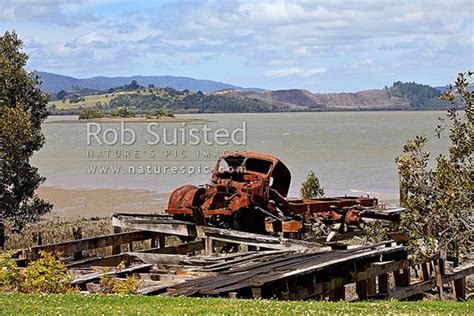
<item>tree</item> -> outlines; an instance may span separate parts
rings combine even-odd
[[[303,183],[302,184],[300,190],[300,194],[302,198],[309,198],[307,199],[322,197],[324,196],[324,190],[321,186],[318,178],[314,172],[310,171],[307,177]]]
[[[36,74],[27,72],[24,68],[28,58],[26,54],[21,52],[22,42],[17,36],[15,32],[6,32],[0,39],[0,180],[0,219],[12,219],[15,229],[21,229],[25,223],[37,220],[41,215],[50,211],[53,206],[37,196],[34,192],[46,178],[40,176],[37,168],[30,165],[30,159],[35,151],[39,150],[43,146],[45,139],[41,131],[41,125],[47,116],[47,104],[48,96],[38,88],[39,80]]]
[[[430,154],[423,149],[428,139],[418,136],[414,139],[407,142],[403,149],[403,154],[396,159],[401,180],[401,185],[403,194],[402,205],[407,209],[402,216],[400,228],[411,237],[411,245],[415,251],[415,255],[425,256],[430,255],[437,251],[452,258],[456,265],[474,247],[474,200],[472,195],[474,191],[473,177],[474,119],[474,93],[467,90],[472,77],[472,72],[458,74],[454,89],[451,85],[448,90],[441,98],[457,104],[462,104],[464,111],[460,113],[454,109],[448,111],[448,121],[438,126],[437,131],[438,138],[443,132],[448,131],[450,144],[447,155],[440,155],[436,157],[434,170],[429,168]]]
[[[57,94],[57,99],[60,100],[64,100],[67,94],[65,90],[60,90]]]

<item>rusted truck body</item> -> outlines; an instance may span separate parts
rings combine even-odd
[[[377,204],[377,199],[368,197],[360,197],[350,196],[312,199],[289,199],[288,194],[291,181],[291,173],[285,164],[276,157],[264,154],[252,152],[234,152],[221,156],[214,169],[209,183],[201,186],[187,185],[178,188],[171,194],[166,212],[173,215],[178,219],[191,220],[201,225],[209,225],[251,232],[264,233],[271,231],[291,232],[295,233],[304,231],[304,223],[319,221],[330,223],[343,223],[349,225],[357,225],[362,222],[362,215]]]

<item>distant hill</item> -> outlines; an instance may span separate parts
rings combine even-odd
[[[262,91],[262,89],[252,88],[244,88],[216,81],[195,79],[186,77],[168,76],[140,76],[118,77],[94,77],[81,79],[47,72],[38,72],[39,76],[42,81],[41,89],[48,93],[56,93],[63,90],[67,92],[82,89],[87,89],[91,90],[102,91],[128,84],[134,80],[141,86],[148,86],[150,83],[156,87],[170,87],[179,90],[183,90],[187,89],[193,91],[211,92],[223,89],[238,89],[244,91]]]
[[[147,114],[160,109],[167,112],[180,113],[218,113],[267,112],[278,111],[273,106],[265,102],[259,100],[238,96],[230,96],[210,93],[196,92],[186,89],[180,91],[169,87],[165,88],[161,88],[151,87],[147,88],[139,86],[137,82],[133,81],[131,83],[118,87],[109,89],[109,91],[100,94],[96,93],[88,95],[81,95],[77,93],[63,91],[53,95],[48,107],[51,114],[79,114],[85,109],[96,109],[108,113],[116,112],[121,109],[126,109],[135,113],[142,114]]]
[[[350,93],[313,93],[304,89],[271,90],[245,89],[222,83],[204,80],[168,76],[156,77],[152,76],[116,77],[112,78],[102,77],[97,77],[86,79],[80,79],[48,73],[40,73],[44,82],[42,88],[46,90],[52,90],[51,86],[62,87],[61,91],[54,93],[50,93],[50,104],[52,112],[63,111],[77,112],[84,108],[93,107],[103,110],[113,110],[124,108],[140,111],[149,111],[161,108],[165,108],[177,113],[253,112],[333,111],[386,110],[408,110],[445,109],[452,106],[449,102],[438,99],[442,92],[437,88],[413,82],[404,82],[398,81],[382,89],[373,89]]]
[[[406,110],[429,109],[438,109],[450,107],[450,103],[437,99],[442,92],[436,88],[411,82],[412,83],[395,82],[392,86],[379,89],[366,90],[353,93],[312,93],[306,90],[300,89],[279,90],[259,92],[232,90],[218,91],[214,93],[217,94],[235,97],[242,97],[259,100],[274,106],[275,110],[280,111],[320,111],[343,110]]]

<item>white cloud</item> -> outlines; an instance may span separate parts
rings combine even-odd
[[[58,1],[41,1],[9,0],[0,1],[0,21],[25,21],[30,22],[32,21],[46,24],[50,23],[60,25],[73,27],[78,25],[78,19],[73,19],[67,16],[64,8],[70,5],[76,5],[81,4],[84,0]],[[90,20],[92,16],[86,16],[82,15],[82,20]]]
[[[297,77],[303,78],[306,77],[311,77],[318,74],[326,73],[327,69],[321,67],[304,69],[295,67],[295,68],[280,69],[276,70],[271,70],[264,73],[265,76],[271,78]]]
[[[97,64],[112,70],[117,65],[117,72],[140,72],[130,66],[139,64],[147,71],[155,64],[170,65],[185,73],[190,69],[208,71],[203,76],[213,72],[223,76],[249,78],[258,78],[263,82],[292,82],[294,86],[311,81],[300,79],[314,77],[327,71],[326,80],[343,72],[345,76],[363,73],[379,80],[392,80],[386,74],[389,68],[396,78],[401,74],[412,74],[415,81],[418,74],[432,75],[438,67],[449,67],[449,73],[460,71],[472,64],[473,44],[472,0],[446,0],[395,1],[349,0],[345,1],[275,0],[195,1],[173,2],[163,5],[138,3],[136,7],[128,3],[122,6],[120,0],[92,0],[0,1],[0,28],[16,28],[25,41],[28,52],[32,52],[30,60],[36,68],[51,67],[50,71],[61,71],[65,65],[71,72],[97,73]],[[219,65],[230,60],[236,65],[229,64],[225,72]],[[94,12],[94,16],[86,16],[87,12]]]

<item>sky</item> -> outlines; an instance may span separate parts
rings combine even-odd
[[[316,92],[356,91],[383,87],[399,80],[441,86],[454,81],[456,74],[461,71],[474,70],[474,0],[392,1],[319,1],[315,0],[205,1],[118,1],[114,0],[26,1],[0,1],[0,32],[15,30],[24,42],[24,49],[30,56],[28,69],[46,71],[82,78],[95,76],[166,75],[182,76],[220,81],[246,87],[273,89],[301,88]]]

